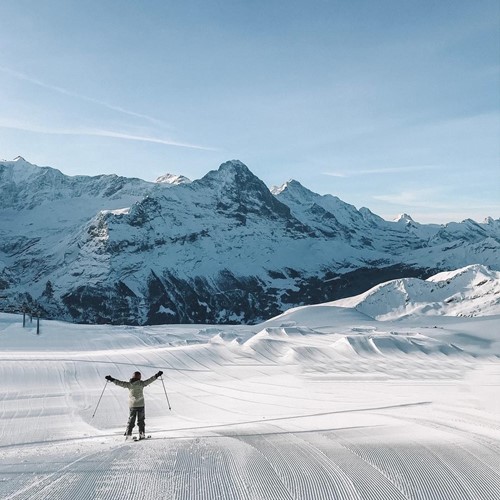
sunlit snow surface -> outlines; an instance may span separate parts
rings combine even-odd
[[[180,326],[130,327],[85,326],[43,321],[38,337],[34,321],[23,328],[21,316],[0,314],[0,373],[2,384],[0,412],[0,498],[5,499],[260,499],[497,499],[500,491],[500,316],[465,318],[433,316],[379,322],[351,308],[327,305],[296,309],[257,327]],[[104,381],[107,374],[126,380],[138,369],[147,377],[162,369],[171,412],[160,379],[145,389],[147,431],[153,439],[141,442],[124,442],[123,432],[127,417],[127,391]],[[99,408],[91,418],[104,388]]]

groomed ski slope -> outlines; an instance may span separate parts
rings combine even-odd
[[[140,500],[192,499],[354,499],[381,500],[498,499],[500,490],[500,317],[466,318],[434,317],[380,323],[352,309],[324,306],[298,309],[257,327],[215,327],[199,326],[125,327],[86,326],[43,321],[37,337],[34,322],[23,329],[21,316],[0,314],[0,375],[2,382],[0,413],[0,499]],[[161,368],[172,408],[170,412],[160,379],[145,389],[147,431],[153,439],[140,442],[124,442],[123,433],[127,417],[127,391],[108,383],[96,415],[92,418],[108,374],[127,380],[136,369],[148,377]]]

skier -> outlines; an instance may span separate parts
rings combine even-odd
[[[126,439],[132,436],[132,433],[137,417],[139,430],[139,439],[145,439],[145,406],[143,388],[150,384],[160,377],[163,373],[161,370],[147,380],[142,381],[140,372],[136,371],[128,382],[118,380],[109,375],[104,378],[118,386],[129,389],[129,404],[130,412],[127,427],[125,433]]]

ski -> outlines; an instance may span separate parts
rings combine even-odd
[[[135,436],[133,437],[133,441],[139,441],[147,439],[150,439],[151,437],[151,435],[148,435],[143,438],[142,438]]]

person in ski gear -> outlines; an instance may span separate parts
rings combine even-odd
[[[129,389],[129,405],[130,413],[125,435],[127,439],[132,435],[132,431],[136,423],[136,419],[138,420],[139,434],[139,439],[145,439],[145,404],[143,390],[144,388],[159,378],[163,373],[161,370],[147,380],[141,380],[142,376],[140,372],[136,371],[128,382],[116,379],[109,375],[105,377],[106,380],[113,383],[118,386]]]

